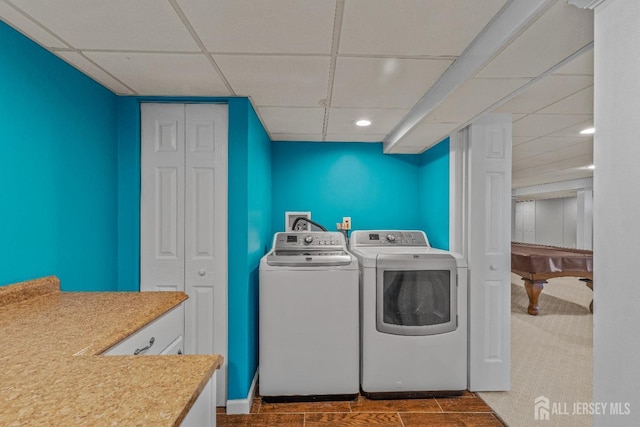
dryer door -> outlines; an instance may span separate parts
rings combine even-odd
[[[411,335],[416,336],[446,333],[457,329],[457,289],[456,260],[448,254],[406,254],[404,255],[378,255],[377,260],[376,301],[376,327],[379,332],[397,335]]]

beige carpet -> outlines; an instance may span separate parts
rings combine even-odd
[[[576,278],[556,278],[549,281],[539,299],[540,313],[537,317],[526,314],[528,299],[521,278],[512,274],[512,310],[511,323],[512,363],[512,389],[507,392],[486,392],[478,393],[510,427],[543,426],[591,426],[591,415],[573,415],[574,402],[592,402],[592,379],[593,317],[588,308],[592,297],[592,291]],[[540,396],[546,396],[555,407],[570,414],[551,413],[548,421],[534,420],[534,400]]]

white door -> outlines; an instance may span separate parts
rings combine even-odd
[[[184,106],[165,104],[142,104],[141,181],[141,273],[141,291],[163,290],[170,291],[184,291],[184,209],[185,187],[184,181],[185,157]]]
[[[469,389],[479,391],[509,390],[510,386],[510,245],[512,130],[511,115],[490,114],[473,123],[470,127],[470,203],[469,252],[470,288],[469,299],[470,366]]]
[[[452,211],[450,249],[467,256],[469,270],[469,389],[473,391],[491,391],[508,390],[510,386],[510,280],[511,180],[511,115],[491,114],[485,116],[451,138],[451,154],[452,187],[451,204]]]
[[[190,354],[222,354],[226,362],[217,374],[217,403],[220,407],[226,403],[227,361],[227,152],[228,114],[226,105],[200,104],[142,104],[142,183],[141,206],[141,290],[182,290],[188,294],[185,313],[185,353]]]

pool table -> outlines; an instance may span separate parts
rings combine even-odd
[[[511,272],[522,277],[529,298],[528,313],[536,316],[539,312],[538,299],[548,279],[556,277],[578,277],[593,291],[593,252],[589,250],[574,249],[551,246],[512,242],[511,247]],[[590,305],[590,310],[593,311],[593,300]]]

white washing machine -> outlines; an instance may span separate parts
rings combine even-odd
[[[283,232],[275,234],[272,250],[263,257],[260,264],[259,329],[260,334],[259,343],[260,395],[266,400],[301,400],[325,398],[352,398],[359,392],[359,271],[357,259],[348,252],[344,236],[338,232]]]
[[[376,231],[354,231],[351,236],[349,249],[359,260],[361,271],[360,288],[361,296],[361,387],[364,394],[374,398],[431,395],[460,395],[467,387],[467,264],[460,255],[430,247],[427,237],[423,231],[380,230]]]

